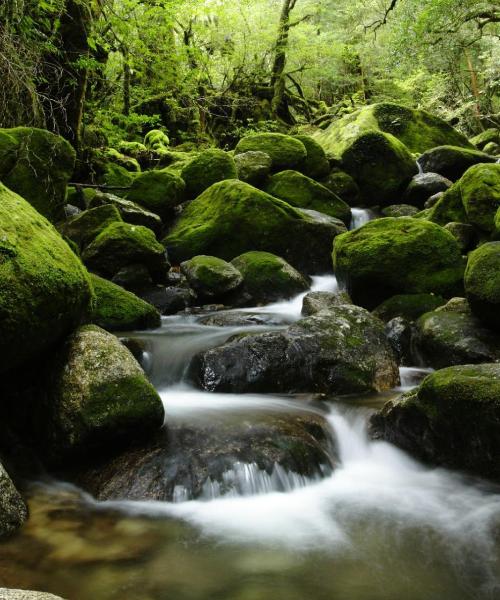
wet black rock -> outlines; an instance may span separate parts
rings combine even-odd
[[[351,300],[346,292],[339,292],[315,291],[314,292],[310,292],[304,297],[302,307],[302,316],[311,316],[323,310],[332,308],[346,304],[352,304]]]
[[[423,208],[428,199],[438,193],[446,191],[452,184],[450,180],[437,173],[426,172],[415,175],[412,179],[403,197],[403,201],[408,204],[421,208]]]

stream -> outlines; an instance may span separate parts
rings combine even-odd
[[[31,482],[28,489],[31,518],[18,536],[0,546],[0,584],[49,591],[72,600],[437,600],[494,599],[500,597],[500,491],[488,483],[442,469],[426,467],[388,443],[369,441],[366,431],[368,416],[388,399],[418,384],[430,370],[419,368],[401,368],[401,387],[387,393],[339,398],[296,396],[216,394],[196,390],[185,380],[190,359],[201,350],[220,345],[235,334],[281,329],[300,318],[303,295],[289,301],[250,309],[165,317],[159,330],[126,334],[144,344],[143,365],[164,402],[167,429],[171,424],[254,422],[266,414],[319,414],[338,447],[340,465],[325,477],[306,477],[277,465],[270,474],[253,463],[236,463],[224,475],[224,484],[208,479],[198,500],[190,499],[189,490],[176,488],[173,502],[145,501],[97,501],[71,484],[58,481]],[[312,278],[312,289],[335,291],[338,285],[333,275]],[[240,317],[233,325],[205,324],[208,316]],[[369,217],[354,214],[358,221]]]

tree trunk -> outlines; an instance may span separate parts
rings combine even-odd
[[[464,54],[466,58],[469,73],[470,73],[471,84],[471,88],[473,95],[475,99],[475,112],[479,122],[481,117],[480,102],[480,95],[478,83],[477,74],[474,68],[470,54],[467,49],[464,49]]]
[[[273,89],[273,97],[271,103],[271,109],[273,117],[277,118],[280,116],[289,117],[288,110],[283,111],[283,106],[285,91],[285,77],[284,72],[286,64],[290,26],[290,15],[296,4],[297,0],[283,0],[282,10],[281,12],[277,38],[275,49],[275,56],[271,76],[271,85]]]
[[[122,49],[123,63],[123,114],[128,117],[130,113],[130,97],[131,75],[131,68],[130,68],[128,52],[127,48],[123,47]]]

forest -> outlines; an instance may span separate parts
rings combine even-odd
[[[0,0],[0,600],[497,600],[500,591],[500,4],[477,0]]]

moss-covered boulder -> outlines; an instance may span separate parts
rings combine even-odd
[[[75,152],[69,143],[61,137],[41,129],[24,127],[9,129],[0,129],[0,179],[5,185],[28,201],[37,211],[53,222],[63,219],[67,184],[72,174],[75,163]]]
[[[423,173],[414,175],[403,196],[403,200],[404,202],[419,208],[423,208],[426,202],[429,198],[437,193],[446,191],[453,184],[450,180],[437,173]]]
[[[341,305],[301,320],[283,332],[273,332],[239,337],[219,347],[202,353],[194,360],[192,368],[196,380],[204,389],[222,392],[324,392],[349,393],[389,389],[398,383],[399,375],[395,356],[384,333],[384,324],[362,308],[352,305]]]
[[[353,207],[358,206],[360,201],[360,191],[358,186],[353,177],[347,173],[339,170],[334,170],[323,180],[321,182],[324,186],[350,206]]]
[[[318,313],[324,310],[330,310],[339,306],[352,304],[352,301],[346,292],[311,291],[305,295],[303,299],[301,312],[302,316],[310,316]]]
[[[212,148],[202,152],[190,162],[182,169],[181,176],[186,185],[186,193],[189,198],[195,198],[212,185],[220,181],[237,178],[238,175],[234,159],[229,153],[219,149]]]
[[[483,150],[489,143],[493,143],[500,144],[500,129],[496,128],[490,128],[477,135],[470,139],[471,144],[472,144],[479,150]]]
[[[305,175],[316,180],[320,180],[328,176],[330,171],[330,165],[324,149],[313,137],[306,135],[298,134],[300,135],[294,135],[293,137],[303,143],[306,149],[307,155],[302,169]]]
[[[156,150],[166,148],[170,145],[170,141],[166,133],[158,129],[154,129],[149,131],[145,136],[144,141],[144,145],[148,148],[152,150]]]
[[[396,218],[401,217],[412,217],[419,213],[419,209],[417,207],[407,204],[394,204],[396,205],[391,205],[381,210],[382,216],[387,217],[392,217]]]
[[[73,241],[81,250],[85,247],[102,231],[109,225],[114,222],[123,222],[120,214],[115,206],[109,204],[86,210],[66,220],[59,228],[61,234]]]
[[[260,250],[270,252],[282,257],[296,268],[309,273],[329,271],[331,264],[326,255],[327,247],[338,233],[345,231],[345,226],[339,221],[325,216],[321,217],[292,207],[288,204],[238,180],[227,180],[213,185],[190,204],[186,208],[164,241],[172,260],[177,263],[202,254],[214,256],[230,261],[234,257],[251,250]]]
[[[163,245],[158,242],[153,232],[145,227],[132,225],[127,223],[114,222],[104,229],[83,252],[82,259],[89,269],[98,274],[108,278],[113,277],[121,268],[134,264],[142,264],[146,266],[154,282],[164,283],[170,266]]]
[[[351,211],[348,205],[324,186],[310,178],[296,171],[290,170],[277,173],[270,178],[265,189],[267,193],[286,202],[295,207],[314,210],[328,215],[340,220],[349,225],[351,218]]]
[[[372,437],[389,441],[423,460],[435,464],[468,471],[474,475],[486,477],[500,481],[500,402],[500,363],[489,364],[453,366],[435,372],[428,376],[418,388],[385,405],[383,409],[372,417],[370,426]]]
[[[238,269],[230,263],[213,256],[200,255],[190,259],[180,264],[181,271],[185,276],[190,286],[196,293],[199,298],[203,300],[223,300],[228,294],[236,289],[242,284],[243,278]]]
[[[383,218],[370,222],[358,229],[339,236],[335,239],[333,255],[334,269],[340,282],[345,285],[354,302],[368,308],[373,308],[386,299],[398,294],[409,294],[432,293],[445,296],[456,295],[461,289],[464,265],[459,247],[455,238],[443,228],[433,223],[408,217],[400,218]]]
[[[325,130],[317,133],[314,137],[323,147],[326,151],[340,157],[349,146],[362,134],[369,131],[380,131],[395,137],[413,153],[421,153],[437,146],[448,145],[473,148],[466,138],[443,120],[424,111],[413,109],[392,103],[377,103],[360,109],[334,122]]]
[[[0,462],[0,539],[10,536],[24,524],[28,517],[28,512],[26,504],[3,466]]]
[[[106,185],[111,188],[125,190],[131,187],[134,180],[134,174],[129,171],[122,166],[113,163],[109,163],[102,166],[102,171],[98,178],[98,182]]]
[[[100,206],[112,206],[117,209],[123,221],[135,225],[140,225],[146,227],[159,234],[163,227],[162,221],[159,215],[146,209],[138,204],[120,197],[113,194],[97,191],[88,202],[88,208],[94,208]]]
[[[476,247],[478,240],[477,231],[475,227],[466,223],[450,222],[445,225],[445,228],[454,236],[458,243],[462,253],[464,255],[469,251]]]
[[[234,159],[237,171],[238,179],[254,186],[259,187],[264,184],[271,170],[272,162],[271,157],[266,153],[258,151],[248,151],[235,156]]]
[[[6,371],[40,355],[70,331],[80,322],[92,297],[90,282],[85,268],[51,224],[25,200],[1,184],[0,185],[0,371]]]
[[[252,251],[243,254],[233,259],[232,263],[243,276],[243,286],[241,296],[245,303],[252,304],[263,304],[293,297],[307,290],[309,286],[307,279],[283,259],[271,253],[258,251]]]
[[[163,220],[167,220],[174,215],[175,208],[184,201],[185,188],[184,181],[179,177],[167,171],[161,170],[156,170],[143,173],[136,177],[126,195],[126,199],[130,200],[136,203],[150,211],[160,216]]]
[[[495,163],[495,158],[477,150],[467,148],[463,148],[446,145],[434,148],[423,153],[418,159],[419,164],[424,172],[428,172],[437,173],[452,181],[458,180],[471,166],[482,163]]]
[[[446,300],[442,297],[431,294],[399,294],[391,297],[383,302],[373,310],[373,314],[385,322],[387,322],[397,317],[401,317],[409,321],[413,321],[417,319],[425,313],[432,311],[445,304]]]
[[[300,170],[304,165],[307,158],[307,151],[303,143],[299,140],[290,136],[278,133],[261,133],[250,135],[241,139],[237,145],[235,151],[235,155],[251,151],[256,151],[263,152],[269,155],[272,161],[272,171],[276,172],[281,170],[292,169]]]
[[[479,319],[488,326],[496,330],[500,330],[500,241],[485,243],[469,255],[464,281],[465,291],[472,310]]]
[[[91,273],[91,279],[95,295],[95,301],[89,317],[90,322],[109,331],[125,331],[156,328],[161,325],[161,317],[156,308],[118,285]]]
[[[156,391],[146,378],[143,371],[130,352],[115,336],[94,325],[88,325],[80,328],[68,339],[50,367],[48,400],[37,408],[40,438],[51,460],[59,463],[69,460],[76,456],[82,459],[90,458],[94,453],[112,453],[120,443],[127,443],[152,433],[162,426],[164,415],[162,403]]]

